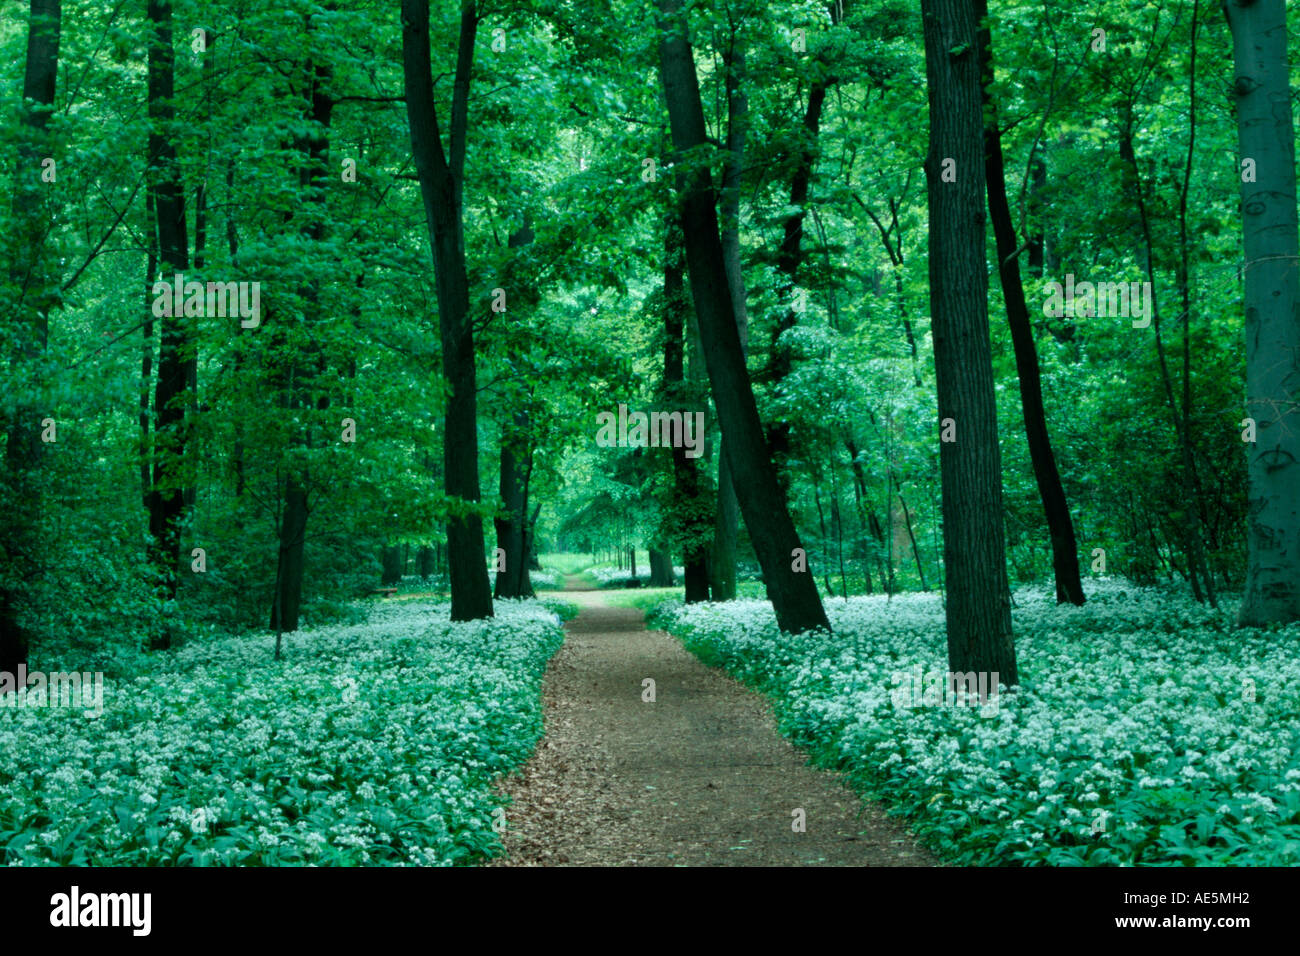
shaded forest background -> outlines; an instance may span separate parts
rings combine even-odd
[[[952,588],[944,550],[941,413],[932,318],[944,291],[987,314],[991,428],[978,431],[1002,493],[974,512],[1004,529],[1007,583],[1053,582],[1061,600],[1084,601],[1090,575],[1182,584],[1207,603],[1246,587],[1248,502],[1241,155],[1229,24],[1218,5],[1195,2],[996,3],[974,48],[950,47],[955,76],[928,83],[922,12],[913,2],[723,2],[689,9],[620,2],[479,4],[58,2],[2,9],[0,233],[5,241],[5,557],[0,569],[1,668],[29,655],[117,673],[141,653],[218,630],[277,629],[354,616],[353,599],[412,574],[451,592],[454,618],[491,614],[491,598],[529,594],[528,568],[543,550],[597,552],[621,562],[644,550],[659,585],[683,565],[687,599],[729,599],[745,579],[832,596]],[[936,91],[957,90],[964,70],[982,104],[948,131],[965,151],[957,176],[978,171],[983,260],[970,260],[957,232],[929,233],[943,174],[927,126]],[[707,412],[706,455],[595,447],[596,414],[619,407]],[[158,315],[156,282],[258,282],[258,321],[205,314]],[[1150,324],[1080,309],[1046,315],[1051,282],[1151,283]],[[751,382],[764,453],[748,429],[727,432],[751,452],[725,452],[722,436],[742,371]],[[673,119],[672,68],[695,58],[703,137],[684,146],[688,96]],[[758,535],[736,499],[768,487],[733,464],[770,471],[792,521],[770,507]],[[693,214],[714,211],[723,278],[703,276],[706,250]],[[986,298],[934,282],[946,265],[986,279]],[[975,4],[935,4],[933,22],[973,29]],[[788,542],[807,549],[809,574],[772,577]],[[801,593],[786,618],[807,623],[822,610]],[[674,47],[676,17],[688,20],[693,48]],[[719,344],[724,312],[744,354]],[[959,337],[951,369],[973,354]]]

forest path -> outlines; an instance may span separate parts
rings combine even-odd
[[[580,605],[581,613],[566,625],[567,639],[551,662],[544,681],[545,736],[523,771],[504,780],[501,787],[511,798],[503,840],[507,853],[490,865],[824,865],[925,866],[938,864],[901,825],[858,798],[835,774],[808,766],[805,756],[778,734],[769,704],[719,671],[705,667],[666,632],[647,630],[640,610],[608,606],[605,592],[568,587],[564,596]],[[643,701],[643,679],[655,680],[655,702]],[[791,829],[797,807],[805,812],[806,833]]]

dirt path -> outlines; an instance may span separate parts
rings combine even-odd
[[[581,614],[567,624],[567,640],[550,664],[544,684],[546,735],[521,775],[509,778],[502,786],[512,799],[503,840],[508,854],[491,865],[937,865],[904,828],[857,798],[834,774],[809,767],[804,756],[777,733],[767,702],[718,671],[705,667],[666,632],[645,630],[642,611],[607,606],[600,591],[568,590],[565,596],[582,606]],[[654,679],[655,702],[643,701],[643,679]],[[806,832],[793,831],[796,808],[805,812]]]

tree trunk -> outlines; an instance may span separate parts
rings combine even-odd
[[[1300,621],[1300,431],[1296,419],[1297,397],[1300,393],[1300,313],[1298,309],[1297,262],[1300,255],[1292,114],[1290,104],[1286,9],[1283,0],[1228,0],[1225,9],[1233,39],[1240,158],[1255,160],[1254,182],[1241,182],[1245,263],[1245,325],[1247,349],[1247,415],[1256,421],[1257,443],[1247,444],[1249,497],[1247,581],[1238,619],[1239,625],[1256,627]]]
[[[321,243],[325,237],[325,204],[329,141],[328,135],[332,116],[333,101],[327,92],[332,72],[326,63],[308,63],[305,70],[311,78],[307,119],[311,133],[300,138],[297,145],[304,154],[299,173],[299,188],[305,193],[302,234],[307,243]],[[278,633],[296,631],[299,625],[305,568],[305,545],[309,506],[310,475],[304,468],[287,476],[280,524],[278,590],[272,608],[272,629]],[[283,393],[283,408],[290,414],[299,409],[324,408],[328,399],[314,395],[317,379],[324,370],[324,358],[318,346],[302,347],[295,342],[288,346],[288,381]],[[313,323],[320,292],[313,280],[299,291],[305,305],[305,323]],[[309,447],[311,443],[310,428],[305,428],[295,440],[299,445]]]
[[[1174,393],[1173,383],[1163,342],[1162,322],[1155,268],[1155,249],[1151,216],[1146,205],[1145,190],[1134,147],[1134,117],[1131,103],[1126,103],[1124,108],[1119,143],[1121,158],[1125,165],[1127,192],[1134,198],[1143,246],[1144,270],[1150,285],[1150,321],[1154,335],[1161,378],[1178,448],[1183,462],[1184,509],[1179,520],[1179,533],[1187,563],[1187,575],[1196,601],[1203,602],[1202,584],[1204,580],[1203,545],[1198,520],[1199,509],[1198,496],[1187,491],[1196,484],[1188,435]]]
[[[381,586],[386,587],[398,586],[402,578],[402,549],[400,545],[387,545],[383,548],[381,560]]]
[[[155,224],[155,212],[152,192],[146,189],[146,267],[143,304],[145,317],[142,328],[141,349],[141,369],[139,399],[139,465],[141,484],[142,505],[147,511],[150,506],[151,487],[150,458],[151,405],[150,394],[153,383],[154,334],[152,317],[153,285],[157,277],[158,258],[157,235]]]
[[[707,169],[697,165],[687,172],[682,192],[682,220],[691,285],[706,362],[733,481],[744,520],[759,559],[780,629],[791,632],[830,627],[812,577],[797,559],[803,551],[769,455],[738,333],[718,227],[714,190]],[[692,54],[680,0],[658,0],[666,31],[660,39],[662,73],[675,148],[683,156],[706,142],[704,119]]]
[[[923,564],[910,516],[910,512],[900,490],[898,497],[903,510],[905,527],[912,549],[922,591],[929,591],[928,585],[926,581]]]
[[[41,572],[39,517],[43,492],[40,472],[42,445],[36,370],[47,344],[49,313],[57,300],[54,257],[46,253],[45,242],[52,218],[41,193],[50,187],[41,181],[42,159],[49,156],[47,122],[54,102],[61,31],[61,5],[59,0],[31,0],[15,177],[12,234],[2,240],[9,254],[8,296],[12,296],[14,347],[10,369],[22,372],[11,418],[6,424],[5,471],[1,502],[5,518],[0,523],[0,671],[16,675],[20,665],[25,665],[32,638],[29,632],[31,611],[30,585]],[[5,383],[6,392],[16,387],[11,379]]]
[[[811,83],[802,126],[803,139],[791,180],[789,205],[792,210],[783,223],[782,241],[777,254],[776,267],[783,280],[778,293],[788,304],[772,331],[768,376],[778,395],[782,392],[782,382],[793,372],[793,350],[789,342],[781,342],[782,335],[797,325],[800,309],[793,301],[797,291],[797,275],[803,260],[802,242],[807,204],[817,156],[821,117],[827,94],[834,82],[831,64],[822,63]],[[768,431],[768,440],[783,492],[788,494],[790,478],[786,463],[792,453],[792,428],[787,420],[771,422]],[[838,24],[843,16],[844,3],[840,0],[829,7],[832,24]]]
[[[531,421],[526,405],[517,404],[509,424],[502,425],[499,473],[499,492],[506,514],[494,520],[498,548],[504,550],[506,570],[497,572],[494,593],[495,598],[525,598],[533,596],[527,558],[527,490],[530,453],[526,450],[531,444]],[[525,213],[523,225],[509,236],[508,249],[520,249],[533,241],[534,234]],[[518,356],[511,337],[507,344],[507,361],[513,368]],[[504,286],[513,293],[515,288],[513,263]],[[526,296],[514,295],[512,300],[517,306]]]
[[[993,65],[990,29],[986,25],[979,30],[984,114],[984,154],[989,209],[995,236],[999,275],[1013,344],[1022,401],[1023,417],[1033,469],[1049,531],[1058,603],[1084,604],[1085,600],[1081,582],[1074,527],[1050,441],[1041,389],[1041,380],[1032,326],[1021,279],[1017,241],[1006,192],[1002,145],[995,104],[992,99]],[[982,23],[988,24],[987,0],[976,0],[976,12]]]
[[[819,79],[812,84],[803,122],[804,143],[792,177],[789,204],[793,211],[785,220],[776,265],[783,282],[777,294],[788,302],[772,332],[768,378],[779,395],[783,382],[793,371],[793,350],[788,340],[782,341],[783,334],[797,326],[799,310],[794,301],[797,291],[797,275],[803,259],[802,243],[806,205],[816,157],[820,119],[827,91],[827,82]],[[768,432],[768,439],[783,492],[788,494],[789,480],[787,462],[792,452],[792,426],[786,419],[771,422]]]
[[[1045,191],[1047,183],[1047,169],[1046,162],[1042,154],[1042,145],[1036,142],[1029,163],[1029,203],[1030,219],[1029,234],[1027,238],[1027,257],[1029,273],[1033,278],[1040,278],[1044,275],[1045,252],[1045,235],[1042,223],[1041,195]]]
[[[1191,554],[1197,562],[1208,601],[1212,607],[1218,608],[1215,584],[1205,547],[1206,523],[1204,519],[1205,503],[1195,465],[1191,412],[1192,395],[1190,330],[1192,310],[1190,271],[1190,244],[1188,226],[1188,198],[1195,154],[1197,96],[1196,92],[1197,38],[1199,22],[1199,0],[1193,1],[1188,74],[1189,96],[1188,119],[1188,140],[1184,172],[1179,191],[1178,223],[1179,227],[1179,258],[1177,272],[1177,282],[1182,305],[1182,359],[1181,429],[1183,498],[1188,511],[1186,526],[1193,537]]]
[[[650,572],[649,587],[675,587],[675,576],[672,565],[671,556],[668,551],[658,548],[651,548],[649,552]]]
[[[835,531],[837,560],[841,581],[841,596],[847,599],[850,593],[848,578],[845,570],[843,552],[843,530],[837,478],[835,474],[835,463],[832,458],[830,470],[831,478],[831,503],[832,525]]]
[[[819,484],[814,473],[813,480],[816,507],[819,523],[821,550],[825,552],[827,545],[827,531]],[[829,572],[824,565],[823,570],[824,585],[828,596],[835,595],[829,576]]]
[[[535,537],[536,524],[541,510],[541,504],[534,506],[526,526],[526,539],[525,550],[528,556],[528,568],[533,571],[539,571],[543,570],[536,552]]]
[[[499,492],[507,515],[494,521],[498,547],[505,552],[505,570],[497,572],[494,596],[498,598],[524,598],[533,596],[527,560],[526,541],[526,504],[525,497],[526,475],[512,446],[513,437],[503,437],[500,458]],[[517,412],[514,417],[514,435],[525,435],[529,426],[527,413]]]
[[[180,534],[185,512],[183,483],[187,469],[186,391],[195,357],[187,354],[190,345],[187,321],[183,315],[164,315],[160,321],[160,348],[154,398],[153,471],[149,513],[153,563],[165,599],[175,600],[180,570]],[[162,278],[169,282],[188,267],[188,239],[181,174],[171,128],[174,121],[174,60],[171,4],[165,0],[148,0],[147,13],[151,30],[147,60],[150,185],[154,198],[160,260],[164,270]],[[150,640],[155,649],[169,648],[172,636],[166,623]]]
[[[468,100],[478,16],[474,0],[463,0],[451,113],[450,158],[443,151],[433,95],[430,49],[428,0],[402,0],[404,86],[413,151],[433,253],[444,376],[450,387],[444,426],[444,489],[447,496],[476,509],[479,503],[476,375],[473,330],[470,318],[462,216],[462,188],[468,117]],[[491,588],[486,568],[482,519],[476,511],[449,518],[447,535],[451,593],[451,620],[461,621],[493,616]]]
[[[674,479],[674,499],[672,511],[677,523],[676,535],[684,551],[685,603],[709,601],[709,580],[706,553],[709,531],[708,510],[701,493],[699,463],[687,457],[685,447],[673,447],[671,451]],[[666,216],[664,278],[664,322],[665,334],[663,391],[665,400],[672,408],[685,406],[685,366],[687,311],[688,307],[684,277],[683,239],[680,221],[675,211]]]
[[[951,418],[956,422],[957,440],[940,443],[949,664],[952,672],[995,672],[1008,687],[1017,683],[1016,656],[1012,637],[1009,586],[1005,560],[1000,456],[987,311],[982,103],[975,0],[922,0],[930,119],[930,149],[925,163],[929,204],[931,314],[940,420]]]
[[[869,536],[865,501],[866,493],[865,480],[861,464],[857,459],[857,450],[852,438],[848,437],[844,441],[849,454],[855,505],[859,528],[859,552],[864,578],[866,595],[874,594],[874,589],[869,560],[874,549]],[[882,587],[886,584],[882,573]]]
[[[292,476],[287,481],[280,522],[277,555],[276,592],[273,596],[270,628],[278,634],[297,630],[302,599],[305,551],[303,546],[309,510],[306,489]]]
[[[724,174],[721,195],[721,239],[737,329],[743,351],[747,350],[748,335],[747,296],[741,264],[740,233],[740,193],[748,119],[748,101],[742,86],[745,66],[745,42],[733,27],[725,59],[728,118],[728,159]],[[709,562],[711,599],[715,601],[735,600],[737,583],[737,548],[739,525],[739,509],[723,441],[718,448],[718,477],[714,540]]]

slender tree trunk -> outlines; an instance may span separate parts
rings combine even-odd
[[[326,64],[308,62],[305,74],[310,78],[307,117],[310,132],[297,141],[304,158],[299,173],[299,188],[305,193],[302,234],[309,247],[324,241],[326,216],[325,189],[333,101],[328,92],[332,72]],[[298,630],[305,570],[305,540],[310,507],[309,501],[310,475],[305,469],[293,469],[286,478],[277,556],[280,567],[277,577],[279,591],[272,606],[272,627],[278,633]],[[288,383],[283,392],[283,407],[288,414],[317,407],[323,411],[327,399],[315,395],[318,378],[324,372],[324,358],[318,347],[291,342],[288,346]],[[314,323],[320,294],[314,279],[300,290],[307,324]],[[305,426],[295,440],[300,446],[311,447],[310,426]]]
[[[1032,326],[1020,274],[1017,239],[1006,194],[1003,154],[996,107],[992,97],[993,68],[991,32],[987,24],[979,30],[984,112],[984,154],[989,209],[995,237],[998,269],[1015,355],[1025,428],[1032,465],[1049,531],[1058,603],[1084,604],[1084,600],[1073,522],[1049,438],[1041,389],[1041,381]],[[976,0],[977,15],[985,25],[988,17],[987,0]]]
[[[845,437],[845,446],[849,454],[856,512],[858,517],[861,557],[866,593],[869,595],[874,593],[870,564],[870,558],[875,549],[869,535],[869,524],[867,516],[866,495],[866,484],[861,463],[858,459],[858,451],[852,437]],[[881,582],[888,594],[888,587],[885,576],[881,574]]]
[[[914,532],[909,510],[900,490],[898,494],[899,501],[903,511],[905,527],[912,549],[922,591],[929,591],[924,571],[922,559]]]
[[[820,536],[820,541],[823,551],[826,547],[827,541],[827,532],[824,513],[820,491],[820,486],[814,474],[813,481],[816,507],[818,516]],[[823,575],[824,585],[828,596],[834,596],[834,591],[829,576],[829,572],[823,565]]]
[[[1004,542],[1001,471],[987,310],[982,102],[975,0],[922,0],[930,119],[930,149],[926,161],[929,201],[931,311],[940,420],[953,419],[958,439],[940,444],[949,663],[951,672],[995,672],[1008,687],[1018,683]]]
[[[32,638],[30,586],[42,570],[39,518],[44,497],[41,477],[42,449],[38,367],[47,345],[49,314],[57,299],[56,258],[45,247],[53,217],[41,192],[52,187],[42,181],[42,160],[50,155],[47,122],[54,103],[61,32],[61,6],[59,0],[31,0],[18,137],[18,160],[14,175],[12,234],[0,239],[7,248],[9,267],[7,296],[12,296],[13,354],[9,357],[12,379],[6,381],[5,390],[21,388],[7,424],[3,485],[0,502],[5,517],[0,524],[0,671],[16,675],[20,665],[25,665]]]
[[[741,261],[740,234],[740,194],[748,119],[748,100],[743,88],[745,64],[745,45],[737,30],[733,29],[724,58],[728,113],[728,159],[724,174],[720,204],[723,254],[736,322],[742,350],[747,351],[748,336],[747,295]],[[739,508],[723,443],[720,439],[718,449],[718,481],[714,544],[709,564],[712,601],[735,600],[737,585],[737,548],[739,525]]]
[[[1030,226],[1027,240],[1028,266],[1030,275],[1035,278],[1040,278],[1044,275],[1045,253],[1045,236],[1042,224],[1041,197],[1047,186],[1047,168],[1040,143],[1036,142],[1034,146],[1029,164],[1029,210]]]
[[[235,189],[235,160],[231,158],[226,167],[226,209],[225,213],[226,235],[231,267],[237,270],[239,261],[238,252],[239,246],[234,197]],[[246,489],[245,460],[245,423],[238,417],[233,424],[234,436],[231,468],[234,480],[234,496],[241,499]],[[237,329],[232,366],[237,378],[243,367],[243,351],[240,340],[247,332],[240,323]]]
[[[892,267],[895,303],[908,347],[912,368],[914,385],[919,388],[922,384],[920,373],[918,348],[906,302],[904,276],[904,243],[902,227],[899,217],[900,199],[891,196],[889,200],[890,214],[890,224],[887,228],[877,215],[855,192],[852,197],[867,213],[877,228]],[[910,190],[912,173],[909,169],[902,193],[904,199]]]
[[[799,557],[803,552],[769,454],[738,334],[719,233],[714,191],[707,169],[697,167],[688,171],[681,198],[683,227],[693,297],[707,367],[733,479],[744,521],[757,553],[780,629],[791,632],[830,627],[810,572],[803,569]],[[702,103],[680,0],[658,0],[665,30],[660,41],[661,66],[675,149],[684,154],[701,146],[706,142]]]
[[[779,396],[783,390],[782,383],[793,372],[794,354],[789,340],[782,341],[783,335],[797,325],[801,309],[796,303],[798,272],[804,257],[802,242],[809,195],[818,151],[821,118],[827,94],[835,79],[831,64],[822,64],[811,83],[802,125],[802,144],[791,179],[789,206],[792,211],[784,220],[781,246],[778,251],[776,265],[782,283],[777,292],[788,304],[772,331],[770,359],[768,373],[770,381]],[[783,492],[788,495],[790,478],[786,464],[793,451],[791,424],[784,419],[770,423],[768,430],[768,440]],[[838,24],[843,14],[844,3],[840,0],[830,6],[831,23]]]
[[[528,565],[530,570],[537,571],[543,570],[536,552],[535,537],[536,524],[541,510],[541,504],[533,505],[533,510],[528,520],[526,528],[526,539],[525,550],[528,555]]]
[[[684,554],[685,603],[706,602],[709,598],[707,554],[709,525],[707,509],[702,500],[699,463],[687,457],[685,447],[674,447],[671,452],[674,477],[674,501],[673,512]],[[685,404],[685,335],[688,305],[684,278],[683,239],[679,218],[675,211],[666,216],[664,278],[664,320],[665,338],[663,391],[666,403],[674,407]]]
[[[793,211],[785,220],[776,265],[782,281],[778,294],[787,304],[772,332],[768,376],[773,387],[780,395],[784,381],[794,370],[794,352],[786,333],[797,325],[800,309],[797,303],[797,275],[803,259],[802,242],[808,197],[816,158],[820,120],[828,86],[824,80],[814,81],[811,88],[803,122],[804,145],[800,152],[791,182],[789,205]],[[783,492],[788,495],[790,480],[786,463],[792,452],[792,425],[784,419],[770,423],[768,430],[768,439]]]
[[[1245,328],[1247,348],[1247,415],[1257,423],[1257,442],[1247,445],[1249,496],[1247,581],[1238,619],[1239,625],[1256,627],[1300,621],[1300,416],[1296,405],[1300,389],[1300,291],[1297,280],[1300,240],[1298,236],[1294,133],[1290,103],[1286,8],[1282,0],[1228,0],[1225,9],[1233,39],[1240,158],[1254,160],[1254,180],[1241,182],[1245,260]]]
[[[207,169],[211,166],[213,155],[211,128],[209,123],[204,154],[204,167],[195,190],[193,266],[199,281],[205,280],[208,221],[207,182]],[[192,442],[199,413],[198,366],[197,355],[190,351],[185,360],[187,405],[185,423],[187,448]],[[215,38],[208,34],[203,55],[202,80],[203,110],[208,117],[213,116],[212,94],[215,84],[215,56],[213,46]],[[186,471],[182,495],[185,515],[194,514],[198,498],[197,480],[198,468],[191,468]],[[197,348],[197,329],[190,339],[190,348]]]
[[[1144,267],[1151,289],[1150,310],[1159,366],[1167,404],[1173,424],[1177,444],[1184,466],[1184,489],[1194,479],[1190,447],[1174,392],[1173,383],[1163,342],[1162,322],[1155,271],[1155,249],[1151,226],[1151,218],[1146,205],[1145,190],[1133,143],[1133,117],[1131,104],[1125,104],[1120,140],[1120,156],[1126,164],[1129,191],[1135,200],[1143,243]],[[1197,519],[1199,509],[1195,494],[1185,502],[1179,521],[1179,532],[1187,562],[1187,575],[1197,602],[1205,601],[1202,591],[1203,546]]]
[[[430,49],[428,0],[402,0],[404,85],[414,160],[419,180],[433,253],[444,376],[451,388],[445,414],[444,441],[444,475],[446,496],[477,509],[479,502],[476,371],[473,329],[470,315],[462,216],[462,189],[468,118],[468,101],[478,17],[474,0],[463,0],[451,113],[450,156],[444,153],[433,95]],[[449,519],[447,536],[452,597],[451,619],[459,621],[491,617],[493,613],[490,583],[486,568],[482,519],[476,511]]]
[[[180,536],[185,514],[184,483],[187,470],[186,398],[187,384],[191,379],[189,330],[184,315],[164,315],[160,322],[160,348],[154,399],[153,471],[149,513],[153,562],[165,599],[175,600],[180,570]],[[163,279],[169,281],[188,267],[188,239],[181,174],[173,139],[174,60],[171,4],[165,0],[148,0],[147,15],[151,30],[148,48],[147,81],[148,93],[150,180],[156,214],[159,255],[164,270]],[[165,623],[150,641],[156,649],[168,648],[171,642],[170,630]]]
[[[843,552],[843,529],[838,487],[835,471],[835,463],[832,459],[830,470],[831,478],[831,504],[832,524],[835,530],[837,559],[841,580],[841,596],[847,599],[850,593],[847,574],[845,570]]]
[[[381,586],[386,587],[398,586],[402,577],[402,550],[400,545],[386,545],[383,549],[381,557]]]
[[[528,567],[526,547],[526,470],[519,461],[512,443],[518,439],[525,440],[529,426],[527,413],[517,411],[513,418],[512,436],[503,437],[500,456],[499,492],[506,511],[505,517],[495,519],[497,546],[505,552],[505,570],[497,573],[494,596],[498,598],[523,598],[533,596]]]
[[[1185,504],[1189,509],[1188,528],[1193,537],[1193,554],[1198,563],[1208,602],[1216,609],[1218,605],[1212,570],[1205,550],[1206,524],[1204,519],[1205,503],[1195,465],[1191,412],[1191,355],[1190,332],[1192,306],[1190,272],[1190,243],[1188,231],[1188,197],[1195,153],[1197,118],[1196,66],[1199,17],[1199,0],[1193,1],[1188,77],[1189,93],[1188,140],[1184,173],[1179,193],[1179,259],[1177,278],[1182,306],[1182,350],[1183,368],[1181,420],[1183,479],[1183,495]]]
[[[497,573],[494,592],[495,598],[524,598],[533,596],[527,558],[526,541],[528,463],[532,456],[526,449],[532,442],[530,417],[526,406],[517,404],[509,423],[502,425],[499,474],[499,492],[506,514],[494,520],[498,548],[503,550],[505,557],[505,571]],[[534,241],[534,234],[525,213],[523,225],[509,236],[508,249],[520,249]],[[507,345],[507,361],[513,368],[518,357],[512,338]],[[509,294],[516,292],[516,284],[513,280],[515,270],[510,268],[506,285]],[[517,309],[526,296],[515,294],[511,300]]]
[[[145,318],[142,328],[141,351],[141,369],[139,403],[139,465],[143,508],[149,510],[152,485],[150,469],[151,393],[153,382],[154,333],[152,317],[153,285],[158,276],[158,252],[155,211],[152,191],[146,189],[146,269],[143,306]]]

